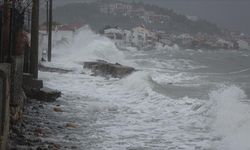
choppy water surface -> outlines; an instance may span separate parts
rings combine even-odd
[[[73,122],[77,124],[78,128],[59,132],[56,137],[51,139],[59,141],[63,143],[75,143],[79,149],[86,150],[174,150],[182,149],[187,150],[204,150],[202,149],[212,150],[216,149],[221,150],[245,150],[250,149],[249,138],[250,140],[250,104],[249,100],[250,94],[250,52],[246,51],[226,51],[222,50],[214,51],[209,51],[181,50],[176,47],[149,51],[119,51],[111,41],[107,39],[96,35],[86,29],[75,38],[71,46],[55,48],[53,56],[53,63],[48,65],[70,69],[74,69],[74,72],[63,74],[41,72],[40,77],[45,81],[45,85],[63,91],[63,97],[59,99],[62,109],[66,112],[59,114],[53,113],[62,122]],[[102,77],[95,77],[91,76],[88,70],[82,70],[81,61],[101,59],[132,66],[138,69],[139,71],[123,79],[106,79]]]

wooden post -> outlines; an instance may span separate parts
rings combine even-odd
[[[1,20],[2,22],[1,33],[2,31],[1,36],[1,54],[0,52],[1,56],[0,56],[1,58],[1,62],[7,62],[6,57],[8,53],[9,45],[9,37],[10,27],[9,29],[10,25],[10,10],[8,0],[4,0],[4,2],[2,12],[2,20]]]
[[[10,19],[9,30],[10,28],[9,32],[10,30],[9,34],[9,38],[8,45],[9,43],[8,49],[7,62],[11,63],[12,61],[12,57],[11,59],[13,48],[14,41],[13,43],[14,36],[13,38],[14,34],[13,36],[14,32],[13,34],[14,30],[13,25],[14,19],[14,15],[15,3],[13,2],[11,3],[10,14]]]
[[[51,62],[51,58],[52,48],[52,26],[53,16],[52,12],[53,6],[53,1],[51,0],[49,0],[49,26],[48,41],[48,61]]]
[[[38,77],[38,57],[39,35],[39,0],[33,0],[32,13],[32,18],[31,41],[31,72],[34,78],[37,79]]]

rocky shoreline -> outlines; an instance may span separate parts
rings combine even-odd
[[[72,122],[70,118],[64,118],[62,113],[66,113],[63,106],[64,106],[63,102],[59,99],[60,100],[56,100],[61,96],[65,98],[60,91],[55,90],[44,87],[39,89],[27,88],[27,86],[24,90],[28,98],[27,99],[24,106],[23,117],[21,121],[17,122],[12,122],[11,125],[8,147],[9,150],[48,150],[71,149],[81,149],[81,147],[77,147],[75,139],[66,133],[69,131],[77,129],[79,125]],[[109,63],[105,61],[97,61],[93,62],[85,62],[83,67],[89,69],[96,75],[103,76],[107,77],[108,76],[116,78],[123,78],[137,70],[136,69],[116,63],[116,64]],[[46,72],[50,72],[67,73],[71,71],[65,70],[57,68],[53,68],[42,66],[40,66],[40,71]]]
[[[10,133],[10,139],[8,145],[9,145],[8,149],[11,150],[48,150],[71,149],[78,149],[78,147],[72,144],[60,142],[60,143],[51,139],[56,137],[56,135],[64,130],[75,128],[77,127],[72,123],[65,124],[61,122],[56,117],[53,113],[61,113],[64,111],[60,107],[60,102],[55,102],[51,103],[39,101],[34,99],[28,99],[25,106],[23,120],[17,124],[13,123]]]

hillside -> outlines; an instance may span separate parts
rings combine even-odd
[[[204,33],[213,34],[220,34],[221,30],[215,25],[204,20],[197,19],[191,19],[183,15],[177,14],[172,10],[164,8],[161,8],[157,6],[149,5],[141,3],[130,3],[120,2],[113,0],[103,0],[98,2],[86,3],[74,3],[59,7],[54,10],[54,18],[56,22],[65,23],[85,22],[89,24],[95,31],[98,31],[107,25],[112,26],[118,26],[122,28],[129,29],[139,25],[143,25],[152,30],[161,30],[170,33],[186,33],[195,34],[200,32]]]

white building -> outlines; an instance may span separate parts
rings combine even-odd
[[[105,30],[104,31],[104,35],[109,38],[113,40],[116,44],[123,44],[125,39],[125,35],[124,31],[118,28],[110,28]]]
[[[54,31],[53,32],[53,36],[54,46],[56,46],[56,45],[61,43],[62,42],[68,42],[68,43],[72,42],[73,39],[76,34],[81,31],[81,29],[87,24],[80,23],[82,24],[76,24],[60,25],[56,26]],[[57,43],[58,42],[60,43]]]
[[[237,42],[239,46],[239,49],[244,50],[249,50],[250,48],[249,44],[247,44],[249,43],[243,40],[238,40]]]
[[[156,40],[157,40],[157,37],[155,33],[148,30],[142,26],[138,26],[140,27],[133,28],[132,31],[132,37],[133,35],[132,43],[137,46],[141,47],[145,47],[146,45],[150,44]]]
[[[227,41],[223,39],[219,38],[216,42],[216,46],[222,48],[227,49],[231,48],[230,49],[234,48],[234,43],[232,42]]]
[[[128,30],[124,30],[125,40],[125,44],[129,46],[131,46],[133,38],[133,36],[132,32]]]
[[[104,5],[100,7],[100,11],[103,13],[110,14],[121,14],[126,16],[130,14],[132,10],[132,6],[128,4],[120,3],[112,3],[110,4]]]
[[[157,43],[157,38],[156,33],[152,32],[148,30],[142,26],[138,26],[140,27],[133,28],[132,31],[128,30],[124,30],[117,28],[111,28],[104,30],[104,35],[109,38],[113,40],[118,47],[122,47],[133,46],[138,48],[141,49],[155,45],[156,41]]]
[[[73,40],[75,35],[82,30],[85,25],[86,24],[70,24],[68,25],[60,25],[54,26],[54,28],[52,32],[52,48],[53,48],[64,45],[64,46],[70,44]],[[43,59],[42,58],[46,60],[48,47],[48,35],[46,29],[47,28],[42,27],[39,32],[39,60]]]

